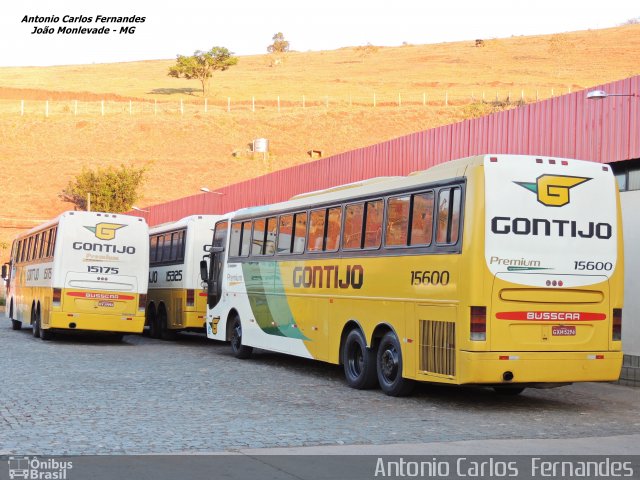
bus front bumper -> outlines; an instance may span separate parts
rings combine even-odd
[[[566,352],[478,352],[460,351],[458,358],[458,384],[481,384],[506,385],[520,383],[567,383],[589,381],[618,381],[622,365],[623,355],[622,351]]]
[[[145,317],[143,312],[133,315],[109,315],[99,314],[56,312],[51,312],[50,317],[50,321],[48,325],[43,325],[43,328],[47,328],[71,330],[103,331],[108,332],[135,333],[142,333],[145,322]]]

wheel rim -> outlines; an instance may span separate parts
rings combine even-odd
[[[233,349],[237,351],[241,348],[242,344],[242,333],[241,326],[239,322],[238,322],[234,325],[233,329],[233,333],[231,341]]]
[[[358,343],[354,342],[350,347],[349,351],[348,360],[348,366],[349,372],[352,377],[357,378],[362,374],[364,367],[364,354],[361,347]]]
[[[397,350],[394,346],[390,345],[386,347],[381,356],[380,365],[380,370],[384,380],[388,383],[393,383],[397,378],[399,370],[399,354]]]

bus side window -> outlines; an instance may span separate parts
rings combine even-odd
[[[460,188],[449,188],[440,190],[438,198],[438,212],[436,242],[440,244],[452,244],[458,242],[461,199],[461,192]]]
[[[162,262],[166,262],[170,261],[171,257],[171,233],[167,233],[164,235],[164,239],[162,247]]]
[[[345,223],[342,248],[344,249],[360,249],[362,246],[362,234],[364,223],[364,203],[358,203],[345,206]]]
[[[252,225],[251,221],[247,221],[242,223],[242,234],[240,255],[244,257],[248,256],[250,252],[251,242],[251,229]]]
[[[376,200],[374,201],[370,201],[366,203],[366,212],[364,247],[366,249],[374,248],[379,248],[381,244],[384,207],[383,200]]]
[[[407,241],[410,200],[409,196],[389,198],[388,205],[387,222],[385,236],[385,244],[388,246],[407,246]]]
[[[295,227],[293,243],[293,253],[303,253],[305,249],[305,245],[307,228],[307,212],[295,213]]]
[[[158,249],[158,237],[155,235],[150,237],[149,259],[150,264],[154,264],[156,261],[156,257]]]
[[[49,230],[45,230],[41,235],[41,242],[39,252],[39,258],[46,258],[47,256],[48,240],[49,234]]]
[[[229,256],[236,256],[240,254],[240,245],[242,233],[242,222],[236,222],[231,224],[231,232],[229,252]]]
[[[180,233],[180,237],[179,254],[178,261],[183,262],[185,257],[186,243],[186,237],[187,233],[186,230],[181,230]]]
[[[161,263],[162,261],[163,248],[164,240],[164,235],[159,235],[157,238],[157,251],[155,259],[156,264],[157,263]]]
[[[217,223],[215,227],[214,235],[213,240],[213,247],[218,247],[224,249],[226,248],[226,244],[228,225],[228,221],[224,220]]]
[[[263,251],[264,243],[266,220],[264,219],[259,219],[254,221],[253,236],[251,252],[251,255],[261,255]]]
[[[308,234],[307,249],[311,252],[321,252],[323,248],[326,214],[326,209],[319,209],[310,212],[310,221]]]
[[[54,227],[51,231],[49,245],[49,252],[48,256],[52,257],[54,256],[55,244],[57,236],[57,227]]]
[[[276,248],[277,225],[277,221],[276,217],[271,217],[267,219],[266,228],[265,242],[264,255],[274,255]]]
[[[433,192],[427,192],[413,195],[413,204],[412,223],[410,243],[411,246],[425,245],[430,245],[432,240],[433,226],[433,218],[434,196]]]
[[[326,240],[324,251],[335,251],[339,248],[342,214],[342,207],[333,207],[328,209],[328,216]]]
[[[293,215],[289,214],[290,215],[281,215],[279,218],[277,254],[286,254],[291,252],[291,248],[293,237]]]

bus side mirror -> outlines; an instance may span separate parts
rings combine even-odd
[[[203,247],[203,251],[209,253],[210,253],[210,249],[211,249],[213,245],[209,244],[208,245],[204,245]]]
[[[208,270],[207,263],[205,260],[201,260],[200,263],[200,275],[203,282],[208,282]]]
[[[1,268],[1,275],[2,279],[6,280],[8,275],[8,266],[7,264],[3,264]]]

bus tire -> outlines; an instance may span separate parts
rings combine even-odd
[[[13,318],[13,299],[10,304],[9,311],[9,319],[11,320],[12,324],[12,330],[20,330],[22,326],[22,322]]]
[[[177,331],[168,328],[168,320],[166,311],[162,308],[159,314],[160,332],[160,339],[167,341],[171,341],[176,340]]]
[[[31,317],[32,333],[33,337],[38,338],[40,335],[40,321],[36,313],[35,306],[33,306],[31,312]]]
[[[155,339],[156,339],[160,338],[161,334],[161,327],[159,323],[159,319],[157,314],[150,316],[149,325],[149,337]]]
[[[409,395],[416,384],[413,381],[402,377],[402,355],[400,343],[394,332],[388,331],[382,338],[379,345],[377,355],[377,374],[381,389],[388,395],[396,397]]]
[[[378,382],[376,377],[375,352],[371,349],[367,348],[366,341],[362,332],[356,328],[349,332],[344,342],[342,354],[342,359],[346,381],[351,388],[360,389],[370,389],[376,387]]]
[[[240,317],[236,315],[231,318],[230,337],[230,343],[233,355],[237,358],[242,359],[246,359],[250,357],[253,351],[253,347],[242,345],[242,327]]]
[[[54,334],[51,329],[43,329],[40,325],[40,332],[39,332],[41,340],[47,341],[51,340],[54,338]]]
[[[525,389],[525,387],[494,387],[494,392],[499,395],[504,396],[516,396],[522,393]]]

